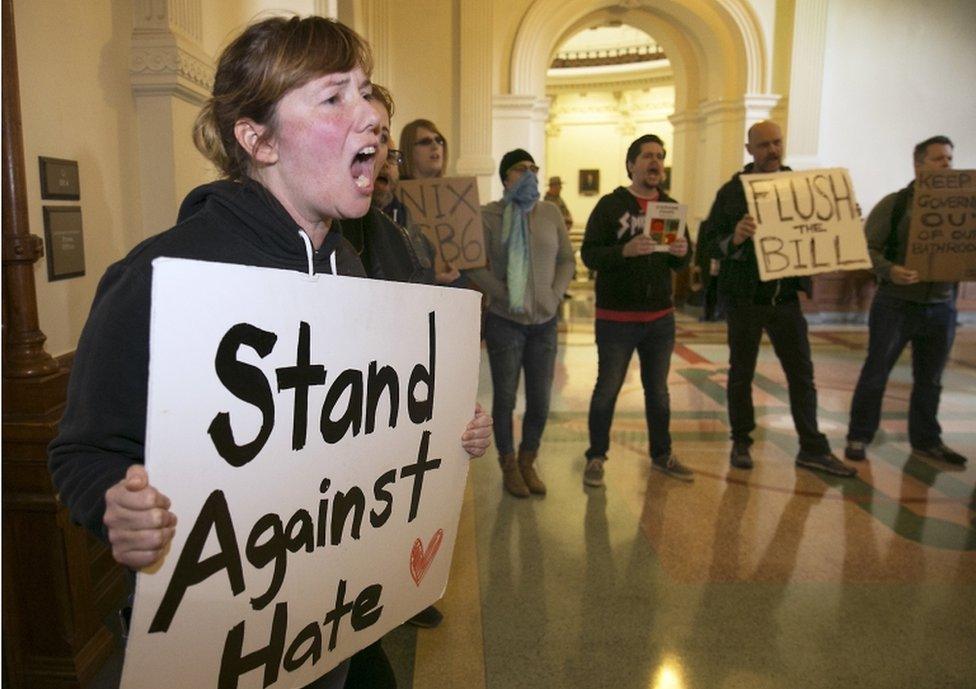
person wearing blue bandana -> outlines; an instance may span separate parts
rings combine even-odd
[[[499,170],[505,191],[502,199],[485,205],[482,210],[488,266],[464,272],[488,297],[485,336],[493,385],[494,438],[499,452],[505,490],[514,496],[545,495],[546,489],[534,467],[547,418],[557,350],[557,311],[574,271],[574,254],[561,213],[556,205],[540,200],[536,162],[526,150],[516,149],[503,155]],[[524,371],[526,400],[521,439],[516,456],[513,417],[520,376]]]

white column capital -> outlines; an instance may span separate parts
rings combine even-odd
[[[211,94],[215,70],[214,61],[202,50],[202,13],[200,0],[177,2],[173,0],[134,0],[133,27],[130,48],[130,81],[134,95],[173,95],[195,105],[201,105]]]
[[[700,125],[702,121],[702,114],[697,110],[685,110],[681,111],[676,111],[667,118],[671,124],[675,133],[686,130],[691,127],[696,127]]]
[[[191,41],[200,44],[203,38],[202,23],[202,0],[133,0],[133,25],[134,33],[145,31],[151,33],[160,32],[181,34]]]

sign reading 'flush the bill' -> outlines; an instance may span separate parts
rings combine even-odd
[[[756,220],[757,230],[753,237],[760,275],[762,281],[842,270],[870,269],[871,263],[853,186],[846,170],[835,168],[817,170],[744,175],[740,177],[744,188],[750,215]]]

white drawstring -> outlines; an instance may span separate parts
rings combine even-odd
[[[308,236],[303,230],[299,230],[299,233],[305,243],[308,266],[308,273],[311,278],[314,274],[313,259],[313,250],[310,238]]]
[[[303,230],[299,230],[299,233],[305,243],[308,265],[308,271],[309,277],[314,277],[313,255],[314,253],[311,241],[307,234]],[[333,275],[338,275],[336,253],[336,251],[332,251],[329,256],[331,269]]]

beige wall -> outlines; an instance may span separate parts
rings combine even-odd
[[[856,0],[834,0],[829,4],[828,28],[821,129],[821,163],[849,167],[863,209],[866,213],[882,196],[903,186],[912,178],[911,151],[914,144],[936,133],[946,134],[956,143],[956,168],[976,168],[976,64],[976,40],[972,39],[976,20],[976,3],[971,0],[930,0],[924,3],[867,3]]]
[[[143,102],[139,120],[129,72],[134,1],[130,0],[105,0],[81,3],[74,0],[15,0],[14,5],[24,142],[28,215],[32,233],[43,236],[43,205],[79,205],[82,209],[86,270],[85,276],[49,283],[44,258],[34,266],[40,324],[47,337],[47,350],[55,356],[75,349],[99,280],[108,266],[123,257],[138,241],[173,224],[180,201],[188,190],[213,177],[213,170],[192,145],[191,133],[197,107],[177,98],[160,96],[159,104]],[[79,161],[81,198],[80,202],[41,201],[38,174],[38,155]],[[205,0],[203,44],[216,52],[230,34],[251,17],[235,0]],[[166,157],[163,176],[143,181],[140,166],[140,127],[150,129],[151,153]],[[143,192],[159,210],[148,214],[155,219],[144,229]]]
[[[584,169],[600,169],[600,195],[608,193],[617,186],[630,184],[624,164],[627,148],[632,140],[644,134],[653,133],[663,138],[667,151],[673,151],[673,128],[667,117],[673,111],[674,86],[664,86],[642,91],[623,91],[618,96],[611,92],[561,93],[554,99],[548,135],[544,177],[559,175],[563,180],[562,196],[574,219],[574,226],[583,227],[599,196],[579,195],[579,170]],[[625,113],[620,110],[622,101],[631,104]]]
[[[399,141],[401,128],[407,123],[418,118],[430,119],[438,126],[448,142],[450,155],[449,170],[453,170],[458,154],[457,132],[459,128],[457,120],[457,61],[458,51],[454,28],[457,20],[455,3],[446,3],[439,0],[413,0],[409,2],[390,2],[391,42],[391,72],[390,87],[396,101],[396,111],[393,123],[394,137]]]
[[[139,173],[135,157],[136,139],[134,108],[129,86],[128,63],[133,4],[127,1],[80,3],[73,0],[15,0],[14,7],[24,139],[27,197],[31,232],[43,237],[42,205],[80,205],[83,216],[86,276],[49,283],[45,258],[35,264],[40,324],[48,339],[47,350],[56,355],[74,349],[98,282],[106,267],[125,253],[139,234]],[[41,201],[38,174],[38,155],[79,161],[81,202]]]

